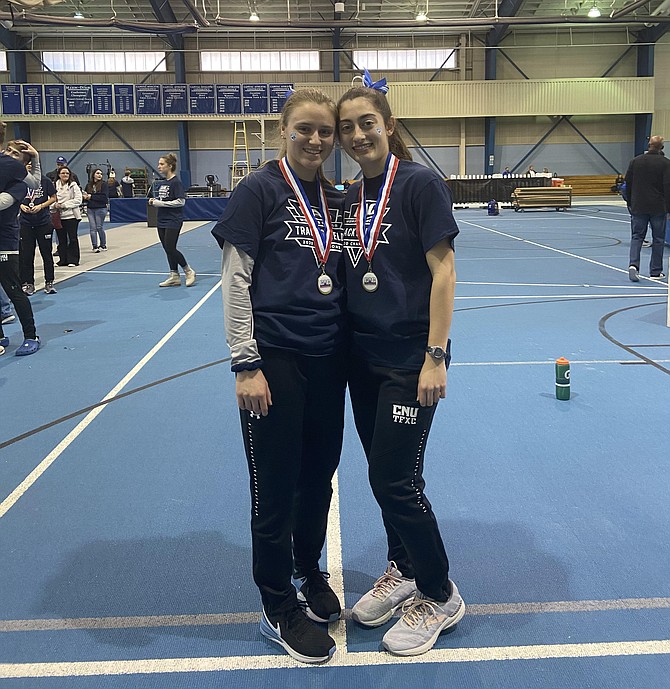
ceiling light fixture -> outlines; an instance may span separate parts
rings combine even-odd
[[[589,10],[587,14],[588,18],[599,18],[601,15],[601,10],[599,9],[594,0],[594,2],[592,6]]]
[[[415,20],[419,22],[424,22],[428,20],[428,16],[424,10],[419,10],[421,11],[418,11],[415,17]]]
[[[85,17],[81,11],[80,10],[76,10],[73,15],[73,18],[78,19],[84,19]]]
[[[252,11],[249,17],[249,21],[256,22],[257,22],[260,20],[258,15],[256,11]]]

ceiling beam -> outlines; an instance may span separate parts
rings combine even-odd
[[[498,8],[497,17],[516,17],[523,0],[502,0]],[[509,28],[509,23],[501,23],[492,28],[487,35],[486,42],[487,46],[497,46]]]

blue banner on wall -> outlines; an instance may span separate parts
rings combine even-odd
[[[229,114],[242,114],[242,98],[241,85],[237,84],[233,85],[216,84],[217,113],[222,115]]]
[[[162,106],[164,115],[181,115],[188,114],[188,96],[186,84],[165,84],[161,86],[162,92]]]
[[[23,113],[26,115],[43,115],[44,111],[43,88],[42,84],[25,84],[22,86],[23,100]]]
[[[139,115],[158,115],[162,114],[161,107],[161,91],[159,85],[138,85],[135,87],[136,99],[136,113]]]
[[[195,115],[214,114],[216,107],[216,99],[215,88],[213,84],[193,84],[189,86],[189,96],[190,114]]]
[[[91,115],[93,110],[92,101],[92,85],[68,85],[65,86],[66,92],[66,111],[68,115]]]
[[[62,84],[48,84],[44,86],[45,110],[47,115],[64,115],[66,111],[65,108],[65,86]]]
[[[243,114],[268,114],[268,84],[242,84],[242,92]]]
[[[97,115],[113,115],[113,106],[112,85],[110,84],[92,85],[93,93],[93,112]]]
[[[269,112],[272,114],[280,113],[289,94],[289,90],[293,89],[293,84],[269,84]]]
[[[119,85],[114,85],[114,92],[115,110],[117,115],[135,115],[135,85],[129,84],[121,84]]]
[[[6,115],[22,115],[21,86],[13,84],[2,84],[0,87],[2,106],[2,112]]]

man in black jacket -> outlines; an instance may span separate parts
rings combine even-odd
[[[662,136],[652,136],[649,141],[648,152],[634,158],[629,165],[625,178],[627,200],[631,216],[632,235],[630,248],[629,269],[629,279],[635,282],[639,281],[640,253],[648,224],[652,231],[652,245],[650,265],[650,278],[662,279],[666,276],[662,271],[666,215],[670,210],[670,163],[663,154],[664,140]]]

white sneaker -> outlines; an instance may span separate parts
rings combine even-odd
[[[628,270],[629,278],[631,281],[635,282],[639,282],[639,269],[635,266],[631,265]]]
[[[450,597],[445,603],[429,599],[418,591],[413,600],[407,601],[403,607],[403,614],[399,621],[384,635],[382,642],[383,647],[394,655],[405,656],[411,656],[423,654],[432,648],[441,632],[456,625],[465,614],[465,605],[455,584],[451,582],[452,592]]]
[[[185,286],[188,287],[192,286],[196,280],[196,272],[188,265],[185,270]]]
[[[178,272],[171,272],[167,279],[159,284],[159,287],[181,286],[181,280]]]
[[[357,622],[367,627],[374,627],[382,625],[392,617],[395,611],[399,607],[408,599],[412,598],[416,592],[416,585],[414,579],[404,578],[394,562],[390,562],[384,574],[374,583],[373,588],[362,596],[352,609],[352,618]]]

